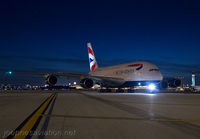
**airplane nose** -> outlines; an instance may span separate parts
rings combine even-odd
[[[163,75],[159,72],[157,73],[156,73],[152,76],[154,79],[155,80],[163,80]]]

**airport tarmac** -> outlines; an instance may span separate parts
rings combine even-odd
[[[43,138],[76,138],[99,139],[103,138],[116,139],[126,138],[145,139],[170,139],[200,139],[200,94],[186,94],[164,93],[153,94],[141,93],[102,93],[72,90],[74,91],[30,91],[12,92],[6,93],[0,92],[0,138],[18,138],[22,137]]]

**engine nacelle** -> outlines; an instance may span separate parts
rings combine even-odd
[[[163,89],[165,89],[169,87],[175,88],[176,87],[181,86],[181,80],[180,79],[172,78],[167,78],[169,79],[165,79],[160,83],[160,87]]]
[[[172,79],[168,81],[168,82],[169,87],[173,87],[171,88],[177,87],[181,85],[181,80],[179,79]]]
[[[80,82],[80,85],[84,88],[89,89],[87,88],[92,88],[94,85],[94,83],[92,79],[86,78],[84,80],[83,78]]]
[[[54,86],[57,82],[57,77],[54,75],[49,75],[46,79],[46,83],[51,86]]]

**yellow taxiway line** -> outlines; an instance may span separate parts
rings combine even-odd
[[[49,105],[51,101],[55,96],[55,94],[52,94],[49,98],[44,101],[43,104],[40,105],[40,106],[31,116],[20,129],[21,130],[15,130],[12,136],[8,136],[8,138],[19,139],[25,138],[29,135],[31,131],[34,127],[35,125],[38,121],[38,120],[45,111]]]

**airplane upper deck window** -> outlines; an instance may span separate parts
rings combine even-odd
[[[159,69],[149,69],[149,71],[159,71]]]

